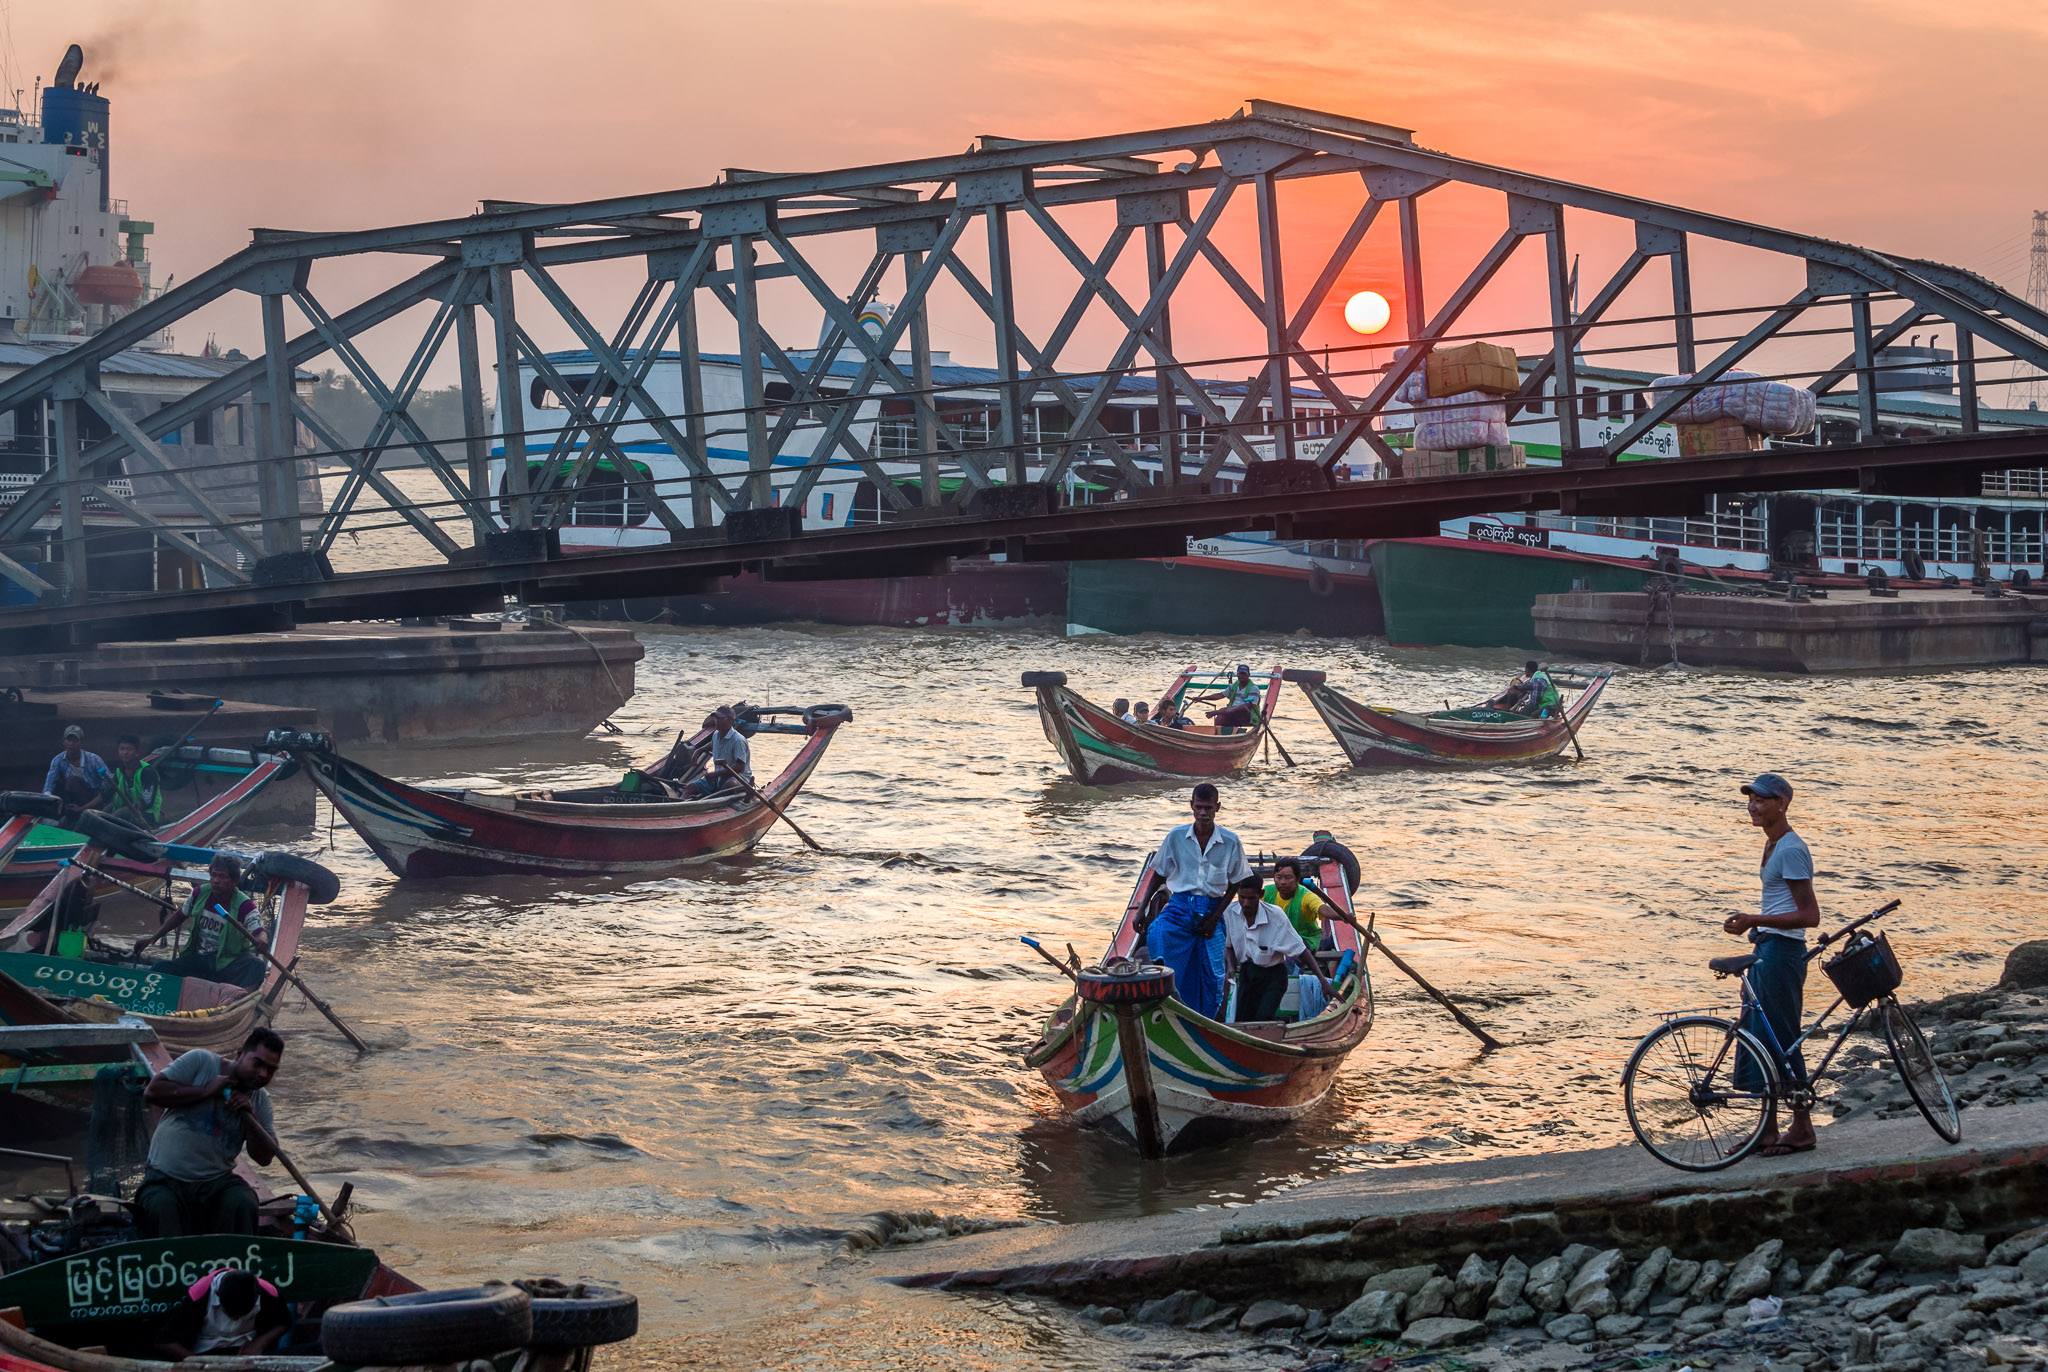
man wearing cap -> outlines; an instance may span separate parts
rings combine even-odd
[[[71,812],[97,807],[100,803],[102,790],[111,782],[112,774],[103,758],[83,748],[84,729],[74,723],[63,730],[63,750],[51,762],[43,786],[44,792],[59,796]]]
[[[1228,732],[1233,729],[1251,727],[1256,721],[1260,695],[1259,686],[1252,680],[1250,664],[1241,663],[1236,666],[1235,678],[1224,688],[1225,707],[1208,713],[1220,732]]]
[[[1792,1043],[1801,1030],[1806,959],[1805,929],[1819,926],[1821,917],[1813,887],[1814,863],[1806,842],[1790,827],[1787,814],[1794,790],[1783,776],[1766,772],[1744,786],[1750,823],[1765,832],[1759,914],[1734,914],[1723,923],[1726,933],[1747,934],[1759,957],[1748,975],[1764,1018],[1780,1046]],[[1779,1134],[1775,1103],[1759,1154],[1774,1157],[1814,1149],[1816,1141],[1809,1109],[1793,1108],[1791,1128]],[[1734,1075],[1736,1087],[1753,1091],[1761,1086],[1744,1055],[1739,1054]],[[1794,1051],[1785,1062],[1794,1085],[1805,1086],[1806,1070],[1803,1052]],[[1753,1011],[1744,1013],[1745,1026],[1755,1031]]]
[[[1220,924],[1229,893],[1253,874],[1238,836],[1214,823],[1221,804],[1216,786],[1206,782],[1195,785],[1189,804],[1194,822],[1173,828],[1159,846],[1152,865],[1169,895],[1165,905],[1141,932],[1149,956],[1174,970],[1176,998],[1200,1015],[1215,1019],[1223,1008],[1225,935]]]

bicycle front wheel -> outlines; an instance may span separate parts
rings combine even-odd
[[[1917,1025],[1893,996],[1887,995],[1878,1004],[1878,1016],[1892,1056],[1911,1098],[1935,1132],[1951,1145],[1961,1140],[1960,1110],[1946,1078]]]
[[[1638,1141],[1662,1163],[1684,1170],[1702,1172],[1728,1167],[1754,1149],[1768,1127],[1779,1077],[1759,1042],[1731,1021],[1705,1015],[1671,1020],[1647,1036],[1633,1052],[1624,1071],[1623,1084],[1627,1116]]]

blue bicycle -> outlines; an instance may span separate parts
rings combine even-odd
[[[1850,1034],[1869,1016],[1880,1029],[1911,1098],[1938,1135],[1951,1144],[1961,1139],[1959,1110],[1952,1092],[1923,1035],[1894,995],[1904,976],[1885,936],[1863,927],[1899,908],[1896,900],[1818,940],[1806,957],[1809,963],[1830,946],[1842,942],[1845,948],[1821,967],[1839,994],[1833,1003],[1789,1045],[1781,1045],[1762,1012],[1748,975],[1757,955],[1712,959],[1708,966],[1719,976],[1740,976],[1742,1012],[1738,1019],[1692,1011],[1671,1015],[1635,1048],[1622,1075],[1626,1111],[1635,1137],[1659,1160],[1682,1170],[1705,1172],[1731,1166],[1759,1146],[1777,1106],[1812,1109],[1818,1087]],[[1790,1054],[1825,1032],[1828,1020],[1845,1004],[1853,1011],[1818,1064],[1801,1084],[1787,1062]]]

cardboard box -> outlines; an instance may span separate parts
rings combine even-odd
[[[1510,347],[1485,342],[1473,342],[1434,350],[1425,360],[1425,390],[1431,398],[1442,398],[1470,391],[1504,395],[1514,394],[1521,385],[1516,353]]]
[[[1745,427],[1739,420],[1723,418],[1709,423],[1676,425],[1678,435],[1680,456],[1691,457],[1763,450],[1764,434]]]
[[[1452,450],[1413,449],[1405,455],[1405,474],[1411,477],[1442,476],[1515,469],[1526,466],[1526,451],[1523,445],[1516,444],[1505,447],[1492,446]]]

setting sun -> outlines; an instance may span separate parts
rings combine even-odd
[[[1345,306],[1344,315],[1346,324],[1354,331],[1361,334],[1376,334],[1388,324],[1391,314],[1389,303],[1379,292],[1367,290],[1351,295]]]

